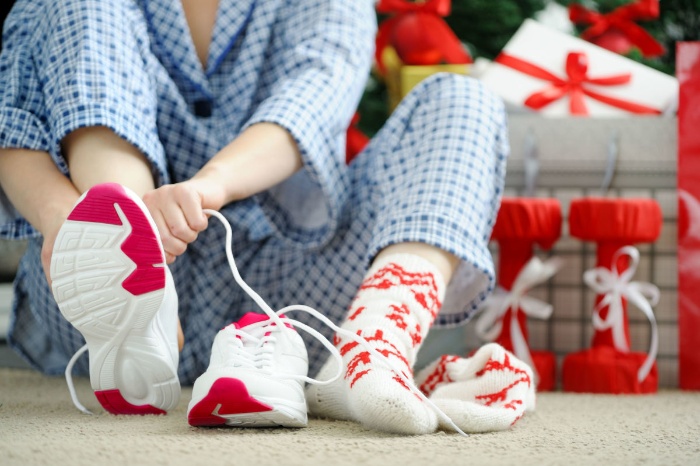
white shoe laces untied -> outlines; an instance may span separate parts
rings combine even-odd
[[[263,370],[269,373],[270,376],[278,378],[278,374],[272,372],[274,348],[270,343],[274,344],[278,338],[271,334],[266,334],[262,338],[258,338],[245,331],[237,329],[227,330],[235,337],[227,342],[227,350],[231,356],[234,366]],[[259,327],[265,327],[270,326],[269,321],[251,324],[246,326],[246,330],[253,330]],[[245,342],[253,343],[249,346],[246,346]]]
[[[71,358],[68,363],[65,370],[65,376],[70,395],[73,403],[77,409],[86,414],[92,415],[93,413],[81,404],[77,396],[72,377],[72,371],[75,364],[78,359],[82,354],[86,352],[88,348],[87,343],[79,349],[76,352]]]
[[[469,436],[461,429],[434,403],[394,363],[374,349],[364,338],[352,332],[340,328],[320,312],[306,305],[289,305],[276,312],[270,308],[267,304],[241,277],[234,260],[231,243],[233,236],[231,227],[228,221],[220,212],[209,209],[204,209],[204,213],[217,218],[223,225],[226,231],[225,251],[231,271],[237,283],[258,305],[276,326],[283,331],[293,331],[288,325],[304,330],[320,341],[331,353],[338,363],[338,370],[335,376],[328,380],[323,381],[300,375],[284,374],[283,378],[299,380],[318,385],[326,385],[334,382],[340,377],[343,371],[342,357],[337,348],[316,330],[296,320],[279,316],[294,311],[307,312],[318,319],[337,333],[358,343],[373,356],[375,361],[379,361],[400,378],[412,392],[432,408],[438,417],[462,436]],[[72,368],[76,360],[88,349],[86,344],[74,354],[69,362],[65,372],[67,381],[73,402],[78,409],[88,414],[92,414],[77,399],[71,375]],[[265,321],[249,325],[247,329],[268,325],[269,322]],[[253,358],[248,364],[259,364],[260,359]],[[251,338],[251,334],[244,334],[245,338]],[[266,358],[264,355],[256,358]]]

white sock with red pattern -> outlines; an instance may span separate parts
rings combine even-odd
[[[532,368],[496,343],[491,343],[483,346],[471,358],[462,358],[455,356],[443,356],[418,372],[415,381],[421,390],[463,431],[473,433],[505,430],[511,427],[526,413],[535,409],[535,388]],[[445,424],[443,428],[450,429]]]
[[[417,352],[440,308],[445,291],[442,276],[431,262],[411,254],[397,254],[381,258],[372,265],[351,307],[347,318],[340,328],[364,337],[372,348],[392,362],[410,381]],[[407,434],[421,434],[434,432],[438,424],[436,413],[422,400],[392,371],[356,341],[336,335],[334,343],[339,350],[344,364],[342,377],[329,385],[311,385],[306,392],[309,411],[316,416],[357,421],[367,427],[383,431]],[[320,380],[331,379],[337,372],[337,361],[331,358],[316,377]]]

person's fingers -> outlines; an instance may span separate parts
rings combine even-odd
[[[143,198],[150,211],[158,228],[168,264],[173,262],[175,258],[185,252],[188,244],[197,240],[198,234],[208,227],[208,217],[203,213],[202,198],[196,185],[188,182],[167,185],[145,194]]]
[[[170,203],[161,212],[171,235],[186,245],[196,240],[198,232],[190,226],[181,205],[174,203]]]
[[[169,221],[165,216],[162,211],[158,210],[152,213],[152,216],[155,222],[159,232],[163,248],[166,255],[166,263],[172,263],[175,257],[184,253],[187,247],[187,243],[174,235],[170,226]],[[167,255],[174,256],[171,260],[168,259]]]
[[[176,198],[185,220],[190,229],[197,233],[206,229],[208,225],[208,220],[206,216],[203,212],[201,199],[199,195],[196,191],[182,187],[184,189],[179,189],[176,195]],[[196,236],[194,238],[187,242],[191,242],[195,240]],[[184,240],[186,238],[180,238]]]
[[[174,255],[167,252],[165,252],[165,257],[167,266],[168,265],[170,265],[176,261],[177,256]]]

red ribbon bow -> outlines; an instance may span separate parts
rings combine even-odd
[[[661,110],[632,102],[604,95],[587,88],[584,84],[590,84],[602,86],[609,86],[627,84],[631,79],[631,73],[625,73],[604,77],[592,78],[588,76],[588,56],[583,52],[571,52],[567,55],[566,64],[567,79],[560,78],[542,67],[502,52],[494,61],[528,75],[551,82],[552,85],[541,91],[533,93],[525,100],[524,105],[534,109],[539,109],[569,94],[570,113],[576,115],[588,115],[588,111],[584,97],[584,95],[604,103],[637,114],[660,114]]]
[[[387,71],[383,62],[382,53],[387,46],[393,46],[402,62],[411,65],[433,65],[443,63],[460,64],[472,63],[471,57],[465,50],[457,37],[441,17],[448,16],[451,11],[451,0],[428,0],[424,2],[415,2],[404,0],[380,0],[376,7],[378,13],[393,15],[381,23],[376,36],[375,59],[381,75]]]
[[[578,24],[592,24],[580,35],[583,39],[596,43],[598,39],[605,34],[615,30],[620,33],[633,45],[638,47],[644,57],[658,57],[665,53],[664,47],[658,42],[643,28],[633,21],[638,20],[652,20],[659,17],[659,0],[639,0],[628,5],[622,6],[607,14],[602,14],[588,9],[579,4],[569,4],[569,16],[571,21]],[[626,53],[626,50],[612,50],[619,53]]]

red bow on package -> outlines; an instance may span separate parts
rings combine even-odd
[[[386,69],[382,59],[382,53],[387,46],[392,46],[403,63],[409,65],[464,64],[472,63],[472,59],[454,33],[442,18],[450,14],[451,8],[451,0],[428,0],[424,2],[413,2],[406,0],[380,0],[376,7],[378,13],[391,15],[388,19],[384,20],[379,27],[376,38],[376,48],[375,57],[380,73],[384,74]]]
[[[591,24],[582,34],[581,37],[597,45],[617,53],[625,55],[635,45],[644,56],[649,58],[661,56],[665,53],[664,47],[659,43],[643,28],[633,21],[638,20],[652,20],[659,17],[659,0],[639,0],[628,5],[622,6],[607,14],[603,14],[589,10],[579,4],[569,4],[569,17],[572,22],[578,24]]]
[[[528,75],[551,82],[552,85],[541,91],[532,94],[524,101],[525,106],[538,110],[568,94],[570,105],[570,113],[574,115],[588,115],[588,111],[585,101],[586,96],[612,106],[637,114],[661,114],[660,110],[647,106],[601,94],[587,87],[586,84],[602,86],[610,86],[626,84],[631,80],[631,73],[625,73],[604,77],[592,78],[588,76],[588,56],[583,52],[569,52],[566,59],[566,78],[561,78],[543,68],[519,58],[503,53],[496,58],[496,62]]]

